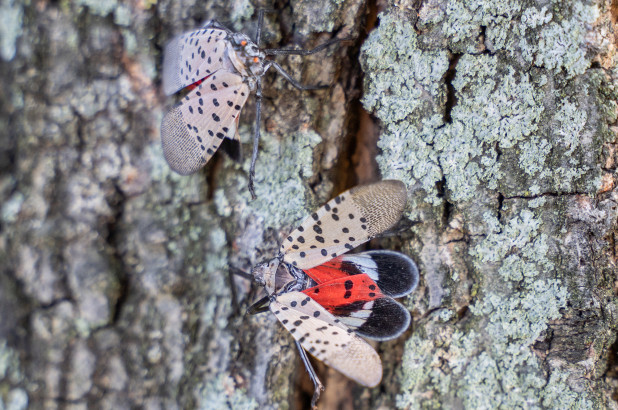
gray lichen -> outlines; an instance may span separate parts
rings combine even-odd
[[[20,410],[28,408],[28,394],[22,387],[15,387],[23,383],[24,378],[18,354],[14,349],[10,348],[4,340],[0,340],[0,409],[13,410]]]
[[[21,2],[14,0],[2,0],[0,3],[0,56],[3,60],[8,61],[12,60],[16,53],[17,48],[16,45],[17,40],[22,33],[23,6],[22,6]]]
[[[401,179],[413,188],[411,216],[436,215],[421,202],[434,206],[454,204],[470,236],[458,249],[440,244],[449,254],[437,258],[452,271],[453,291],[466,284],[458,279],[471,276],[476,280],[467,317],[462,325],[451,315],[435,314],[424,320],[406,344],[402,367],[402,390],[397,403],[402,409],[462,404],[466,408],[562,407],[592,407],[599,397],[591,397],[592,384],[581,386],[571,381],[571,375],[580,373],[579,365],[554,362],[548,367],[530,346],[544,337],[551,323],[562,318],[568,301],[579,298],[569,291],[574,279],[561,273],[565,264],[557,262],[556,250],[569,236],[557,229],[574,222],[557,210],[546,212],[548,204],[542,193],[597,192],[602,172],[596,153],[606,138],[606,126],[597,113],[606,111],[605,121],[614,121],[610,101],[596,99],[604,86],[590,67],[591,61],[586,52],[592,23],[598,16],[598,6],[575,3],[560,15],[515,3],[429,1],[422,6],[415,26],[394,8],[380,15],[380,24],[363,46],[361,60],[366,76],[364,105],[380,119],[383,131],[378,146],[383,150],[377,161],[384,177]],[[452,109],[446,106],[446,80],[450,60],[454,68]],[[431,243],[433,232],[421,226],[415,229],[424,244]],[[421,263],[432,269],[439,267],[433,256],[421,251]],[[451,288],[439,292],[431,287],[447,285],[430,279],[428,292],[450,297]],[[500,194],[505,198],[503,208],[498,210],[491,198]],[[434,271],[425,273],[428,279],[436,277]],[[457,57],[448,55],[443,44]],[[450,110],[448,119],[442,112]]]
[[[296,222],[308,212],[305,195],[298,195],[305,190],[305,181],[313,175],[312,165],[312,159],[315,146],[323,140],[315,131],[307,130],[297,132],[280,140],[267,133],[262,133],[259,155],[256,166],[255,185],[256,199],[252,201],[249,192],[245,188],[248,183],[247,179],[236,174],[232,174],[238,187],[238,197],[223,199],[223,187],[215,195],[223,201],[217,201],[220,213],[225,216],[225,205],[231,202],[237,204],[246,204],[247,210],[260,220],[264,228],[276,228],[289,225]],[[242,165],[244,175],[248,175],[250,158],[248,155]],[[252,133],[247,129],[242,134],[249,142],[252,137]]]
[[[198,393],[201,397],[201,402],[200,409],[227,409],[252,410],[258,408],[258,404],[252,399],[247,397],[242,390],[235,387],[233,379],[221,376],[198,389]]]
[[[118,2],[115,0],[105,0],[101,1],[93,0],[79,0],[74,3],[79,6],[83,6],[87,7],[92,14],[104,17],[116,10],[118,6]]]

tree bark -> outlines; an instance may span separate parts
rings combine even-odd
[[[315,361],[325,387],[320,408],[617,408],[617,246],[618,218],[616,96],[616,6],[607,2],[469,2],[445,0],[378,2],[356,0],[261,2],[136,1],[125,3],[82,0],[71,2],[2,0],[0,36],[0,212],[0,408],[308,408],[312,389],[290,337],[271,314],[248,316],[243,312],[262,293],[244,278],[228,274],[231,267],[245,271],[277,252],[279,242],[311,211],[337,193],[356,184],[384,178],[400,179],[409,187],[408,227],[397,235],[372,241],[370,248],[397,249],[415,258],[422,274],[419,289],[403,301],[413,314],[413,325],[401,339],[376,345],[385,369],[381,386],[366,390]],[[202,171],[187,178],[171,172],[162,156],[159,131],[161,118],[175,99],[164,97],[160,86],[161,50],[170,38],[214,18],[232,29],[254,35],[257,6],[276,9],[266,16],[262,46],[311,48],[334,37],[356,39],[311,56],[276,57],[278,62],[303,84],[333,84],[327,91],[300,92],[273,72],[265,76],[262,131],[255,183],[258,198],[252,202],[247,187],[255,102],[251,97],[242,112],[240,132],[246,154],[240,163],[219,152]]]

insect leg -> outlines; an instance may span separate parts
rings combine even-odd
[[[228,277],[229,285],[231,293],[232,304],[234,315],[238,314],[241,310],[235,283],[233,276],[235,275],[253,281],[253,276],[250,274],[242,270],[232,266],[229,266],[228,273]]]
[[[299,83],[290,76],[277,62],[271,61],[271,65],[288,81],[296,88],[300,90],[316,90],[325,89],[331,87],[328,85],[321,85],[311,86],[303,85]]]
[[[257,78],[256,97],[256,116],[254,134],[252,155],[250,168],[249,175],[249,190],[254,201],[257,198],[255,194],[254,187],[255,168],[255,164],[257,159],[260,134],[261,109],[262,93],[261,82],[261,78]]]
[[[230,273],[241,277],[252,281],[254,280],[253,275],[233,266],[229,266],[229,271]]]
[[[313,383],[315,388],[313,396],[311,402],[311,408],[314,409],[316,408],[316,404],[319,398],[321,393],[324,389],[324,388],[310,362],[306,352],[298,341],[294,341],[297,347],[302,361]]]

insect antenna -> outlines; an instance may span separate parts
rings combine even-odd
[[[234,316],[240,313],[241,309],[235,283],[233,277],[235,275],[251,281],[252,282],[254,281],[254,277],[250,274],[241,269],[237,268],[233,266],[229,266],[228,273],[228,278],[231,295]]]
[[[234,275],[236,275],[254,282],[254,276],[249,273],[239,268],[237,268],[233,266],[229,266],[229,272]]]
[[[304,56],[314,54],[323,50],[334,44],[346,41],[350,41],[356,39],[353,37],[347,37],[343,38],[336,38],[328,41],[314,48],[309,50],[299,49],[267,49],[261,50],[267,55],[300,55]]]
[[[268,9],[262,8],[258,10],[258,20],[256,32],[256,38],[255,43],[259,48],[259,44],[261,39],[261,34],[263,26],[264,14],[267,12],[273,12],[277,11],[273,9]]]

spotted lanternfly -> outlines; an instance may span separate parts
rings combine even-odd
[[[254,304],[249,311],[254,314],[269,309],[292,335],[315,387],[312,406],[314,406],[323,387],[308,360],[307,352],[363,386],[375,387],[382,379],[382,365],[377,352],[359,336],[375,340],[389,340],[401,335],[410,325],[410,313],[392,298],[410,294],[418,284],[418,268],[408,256],[392,251],[373,251],[347,255],[343,254],[393,227],[401,219],[407,199],[406,186],[400,181],[386,180],[373,184],[354,188],[339,195],[310,216],[284,240],[278,256],[268,262],[257,265],[252,272],[255,281],[264,286],[269,295]]]
[[[235,33],[215,21],[207,22],[202,28],[177,36],[165,47],[164,54],[162,82],[165,95],[171,95],[185,88],[189,90],[188,94],[163,117],[161,128],[161,136],[164,155],[170,167],[179,174],[186,175],[194,173],[204,166],[221,144],[224,138],[239,140],[237,132],[240,113],[250,92],[256,92],[256,120],[254,132],[254,145],[250,170],[249,189],[255,199],[253,181],[260,129],[261,93],[261,78],[271,66],[281,73],[295,87],[302,90],[312,90],[326,88],[322,86],[304,86],[298,83],[274,61],[266,60],[267,56],[290,54],[307,55],[315,53],[342,40],[335,39],[310,50],[266,49],[262,50],[258,47],[263,19],[263,10],[258,13],[258,27],[255,43],[243,33]]]

